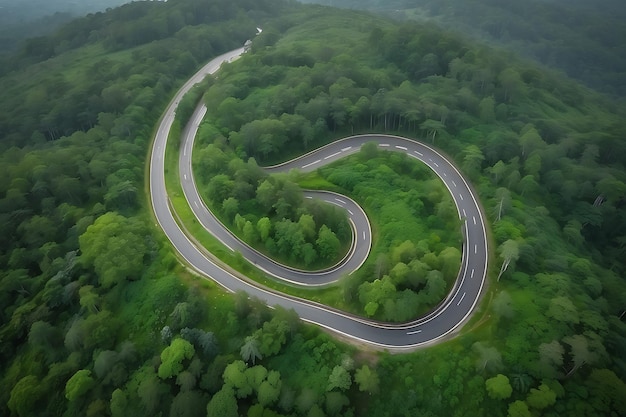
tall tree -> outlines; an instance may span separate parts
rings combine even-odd
[[[499,246],[498,250],[503,261],[501,268],[498,274],[497,281],[499,281],[502,275],[508,268],[512,261],[516,261],[519,257],[519,245],[515,240],[509,239]]]
[[[256,337],[252,336],[247,336],[245,342],[242,346],[240,350],[240,354],[242,358],[245,362],[252,362],[254,365],[257,359],[262,359],[262,355],[259,348],[259,343]]]
[[[341,366],[337,365],[333,369],[328,379],[328,384],[326,390],[331,391],[335,389],[339,389],[341,391],[346,391],[351,387],[352,383],[352,378],[348,370]]]
[[[125,279],[138,279],[143,269],[145,256],[148,250],[145,237],[147,232],[141,221],[137,219],[124,217],[113,212],[109,212],[98,218],[94,224],[88,227],[86,232],[79,239],[83,261],[93,264],[95,270],[98,274],[101,283],[104,287],[108,288],[120,283]]]
[[[512,393],[512,388],[509,382],[509,379],[505,375],[499,374],[494,377],[490,378],[485,381],[486,388],[489,396],[494,399],[506,399],[510,397]]]
[[[362,367],[356,370],[354,379],[359,386],[359,390],[365,392],[372,394],[376,394],[379,389],[379,378],[377,373],[366,365],[363,365]]]
[[[195,354],[195,350],[192,344],[183,339],[174,339],[169,346],[164,349],[161,354],[161,364],[158,369],[158,376],[163,379],[171,378],[178,375],[184,368],[183,361],[191,359]]]

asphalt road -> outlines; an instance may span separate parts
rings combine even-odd
[[[427,145],[409,139],[386,135],[363,135],[346,138],[271,169],[275,171],[295,168],[303,171],[314,170],[325,164],[357,151],[364,143],[375,142],[383,149],[405,153],[429,166],[442,180],[450,192],[457,206],[459,217],[465,220],[463,225],[464,237],[462,265],[457,281],[445,300],[431,313],[412,322],[399,325],[376,322],[351,315],[314,303],[269,291],[219,266],[203,253],[181,230],[173,216],[165,188],[164,165],[165,144],[174,118],[175,109],[182,96],[205,75],[216,71],[221,63],[232,59],[241,54],[242,48],[217,57],[199,71],[177,94],[163,116],[155,137],[150,162],[150,189],[153,208],[157,221],[175,248],[191,267],[199,273],[212,279],[230,291],[242,290],[264,301],[269,305],[280,305],[288,309],[293,308],[303,320],[313,323],[349,338],[382,348],[397,350],[411,349],[432,343],[454,332],[466,321],[476,306],[484,286],[487,267],[487,241],[483,217],[476,198],[467,182],[460,173],[442,154]],[[274,263],[262,257],[254,261],[262,268],[278,275],[283,274]],[[370,229],[366,219],[360,221],[354,220],[355,240],[359,240],[359,233]],[[189,130],[199,123],[201,113],[207,111],[199,109],[190,123]],[[351,270],[346,261],[337,267],[345,269],[340,274]],[[181,174],[183,184],[188,182],[193,186],[193,177],[189,176],[187,181]],[[321,278],[314,276],[308,284],[315,285]],[[181,154],[187,153],[190,159],[190,149],[183,146]],[[370,248],[357,242],[356,247]],[[195,205],[191,198],[190,203],[193,209]],[[219,239],[227,239],[226,234]]]
[[[253,249],[233,235],[208,209],[203,202],[197,189],[192,171],[192,152],[197,131],[200,123],[203,119],[207,110],[204,104],[199,104],[181,136],[181,147],[182,151],[179,156],[179,173],[184,194],[199,223],[232,251],[238,251],[249,261],[265,272],[281,280],[291,283],[308,286],[321,286],[329,284],[357,270],[366,260],[371,247],[371,229],[367,216],[361,207],[350,198],[336,193],[308,191],[304,193],[305,198],[316,198],[338,206],[346,210],[353,230],[352,244],[345,257],[335,266],[319,271],[313,272],[294,269],[276,262]],[[292,168],[289,164],[266,169],[272,173],[285,172]]]

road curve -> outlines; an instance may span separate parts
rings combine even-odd
[[[170,207],[165,187],[164,164],[166,140],[173,122],[176,106],[184,94],[205,75],[216,71],[222,62],[231,60],[242,53],[242,48],[217,57],[204,67],[183,86],[163,115],[155,137],[150,158],[150,186],[151,200],[156,219],[172,244],[189,265],[199,273],[210,278],[230,291],[242,290],[264,301],[269,305],[280,305],[288,309],[293,308],[303,320],[313,323],[349,338],[380,348],[395,350],[407,350],[432,343],[454,332],[468,319],[475,307],[482,292],[486,276],[488,251],[484,219],[476,198],[468,184],[458,170],[441,153],[426,145],[409,139],[387,135],[364,135],[345,138],[275,168],[280,169],[297,168],[304,171],[317,169],[323,163],[327,163],[356,151],[365,143],[375,141],[381,148],[405,153],[429,166],[445,183],[455,201],[460,218],[465,220],[463,225],[464,237],[462,264],[458,279],[447,297],[437,308],[427,315],[409,323],[397,324],[381,323],[354,316],[314,303],[270,291],[240,278],[219,266],[210,259],[185,235],[176,222]]]
[[[335,193],[324,191],[307,191],[303,194],[305,198],[315,198],[340,207],[346,210],[353,230],[353,237],[351,246],[346,255],[337,265],[320,271],[303,271],[280,264],[253,249],[230,232],[214,215],[206,206],[197,189],[192,168],[192,157],[194,142],[198,128],[206,113],[207,109],[204,104],[200,103],[182,133],[179,158],[179,174],[184,195],[191,209],[201,225],[224,245],[232,251],[239,251],[242,256],[262,270],[278,279],[289,283],[311,287],[327,285],[357,270],[366,260],[371,248],[372,238],[370,223],[364,211],[358,204],[348,197]],[[286,172],[291,168],[287,163],[279,166],[267,168],[270,173]]]

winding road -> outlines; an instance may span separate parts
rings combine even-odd
[[[342,139],[279,166],[270,168],[275,171],[295,168],[304,171],[314,170],[358,150],[364,143],[376,142],[380,148],[404,153],[426,164],[440,177],[452,195],[463,223],[464,238],[462,263],[457,281],[445,300],[431,313],[412,322],[401,324],[381,323],[350,315],[319,304],[267,290],[227,270],[212,260],[186,236],[177,223],[171,209],[165,186],[165,151],[167,138],[173,122],[177,105],[186,92],[207,74],[217,71],[222,62],[230,61],[243,53],[242,47],[213,59],[182,87],[164,113],[156,134],[150,158],[150,188],[151,200],[156,219],[172,244],[191,268],[211,279],[230,291],[242,290],[272,306],[279,305],[296,311],[302,319],[349,338],[380,348],[399,351],[412,349],[432,343],[445,337],[458,329],[469,318],[481,295],[486,279],[488,250],[484,219],[476,198],[467,182],[454,165],[436,150],[422,143],[401,137],[385,135],[361,135]],[[338,278],[332,274],[346,274],[359,267],[367,255],[360,252],[364,247],[368,253],[372,235],[362,237],[370,229],[365,215],[363,219],[352,216],[355,244],[348,257],[336,267],[306,277],[301,272],[280,266],[264,257],[256,258],[253,251],[251,260],[269,273],[294,282],[315,285],[324,280],[329,282]],[[190,205],[205,226],[212,230],[216,225],[204,224],[211,215],[202,204],[195,188],[191,171],[183,171],[191,159],[192,139],[206,110],[202,105],[196,111],[184,133],[181,156],[181,179]],[[329,194],[327,198],[355,213],[359,205],[349,206],[346,198]],[[227,232],[217,237],[228,246],[232,236]],[[337,202],[337,197],[346,204]]]
[[[345,196],[329,192],[308,191],[304,193],[305,198],[316,198],[338,206],[346,210],[353,230],[353,238],[351,247],[343,260],[333,267],[314,272],[298,270],[278,263],[253,249],[233,235],[208,209],[200,196],[195,183],[192,167],[192,152],[197,131],[207,109],[205,105],[201,103],[196,109],[181,136],[181,147],[182,151],[179,156],[179,174],[183,191],[189,205],[200,224],[223,244],[232,251],[238,251],[249,261],[265,272],[281,280],[294,284],[309,286],[322,286],[335,282],[343,276],[348,275],[358,269],[366,260],[371,247],[371,229],[367,216],[361,207],[351,199]],[[288,163],[264,169],[270,173],[287,172],[293,168],[292,164]]]

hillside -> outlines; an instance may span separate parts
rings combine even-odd
[[[11,53],[19,49],[21,43],[25,39],[49,34],[64,24],[78,17],[97,12],[126,3],[128,0],[83,0],[79,2],[67,0],[0,0],[0,55]]]
[[[138,2],[73,22],[11,57],[12,66],[0,79],[0,163],[5,173],[0,182],[0,414],[10,416],[386,416],[409,415],[577,416],[620,415],[626,409],[625,264],[626,221],[625,112],[616,102],[562,75],[429,24],[395,21],[372,14],[272,0],[172,0],[165,2]],[[203,95],[210,112],[201,127],[195,164],[202,182],[232,173],[240,194],[248,194],[256,162],[281,161],[352,133],[381,132],[403,135],[432,144],[450,156],[478,193],[489,225],[491,252],[489,288],[472,321],[453,339],[411,353],[392,355],[340,340],[280,308],[273,311],[242,293],[228,294],[212,282],[189,274],[154,223],[145,189],[145,163],[156,123],[176,89],[204,62],[253,38],[252,50],[205,82],[193,97]],[[360,272],[325,292],[354,310],[381,320],[410,319],[416,304],[439,293],[456,255],[446,248],[453,210],[423,166],[367,148],[352,158],[294,181],[332,187],[360,201],[380,227],[377,236],[399,236],[379,244]],[[195,102],[186,100],[173,127],[178,133]]]
[[[407,19],[434,23],[445,29],[500,47],[534,60],[546,66],[563,72],[604,93],[623,98],[626,94],[626,26],[624,22],[626,11],[624,3],[618,0],[584,1],[560,1],[532,0],[521,2],[510,0],[396,0],[389,1],[371,0],[358,1],[347,0],[300,0],[304,3],[316,3],[351,9],[371,10],[401,20]]]

